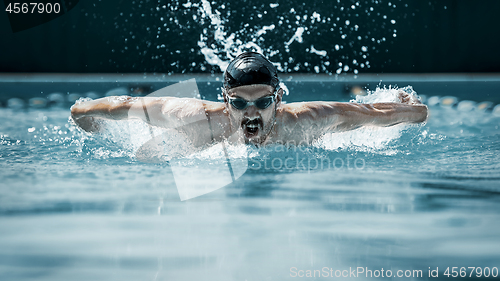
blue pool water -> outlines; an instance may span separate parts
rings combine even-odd
[[[448,106],[442,101],[429,103],[430,117],[426,125],[361,130],[327,136],[316,146],[284,148],[277,146],[265,149],[247,148],[248,170],[232,183],[211,193],[186,201],[180,201],[170,163],[144,163],[137,160],[126,140],[114,140],[122,125],[116,125],[114,132],[105,136],[91,137],[84,135],[68,122],[70,109],[66,106],[43,108],[0,108],[0,280],[251,280],[328,279],[333,277],[301,278],[297,275],[318,269],[323,274],[357,268],[375,271],[422,270],[423,277],[403,278],[408,280],[445,279],[446,267],[500,268],[500,204],[500,118],[490,111],[460,109],[456,106]],[[222,158],[214,151],[179,161],[203,171],[210,170]],[[336,164],[325,167],[309,164],[315,159],[327,159]],[[429,278],[429,271],[437,268],[440,278]],[[341,279],[373,279],[362,274]],[[289,98],[301,99],[297,92]]]

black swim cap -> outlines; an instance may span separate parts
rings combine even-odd
[[[269,60],[259,53],[253,52],[245,52],[236,57],[228,66],[224,74],[224,86],[226,90],[240,86],[246,85],[261,84],[269,85],[276,89],[279,87],[279,81],[276,68]]]

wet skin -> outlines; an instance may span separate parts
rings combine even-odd
[[[310,144],[326,133],[351,130],[364,126],[391,126],[403,122],[414,123],[424,122],[427,118],[427,107],[411,96],[403,92],[399,94],[400,103],[386,103],[364,104],[319,101],[282,104],[283,89],[275,90],[269,85],[248,85],[234,88],[225,93],[224,103],[198,100],[192,98],[154,97],[109,97],[75,104],[70,111],[76,124],[88,132],[98,132],[105,129],[99,126],[99,118],[118,120],[133,118],[139,118],[151,125],[166,128],[173,128],[184,133],[194,146],[199,147],[226,139],[246,142],[260,146],[273,143],[292,144]],[[253,104],[241,110],[234,108],[228,101],[228,97],[241,98],[251,102],[276,93],[276,99],[268,108],[260,109]],[[144,114],[147,109],[148,115]]]

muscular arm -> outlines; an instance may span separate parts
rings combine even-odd
[[[329,131],[342,131],[355,129],[364,126],[390,126],[402,123],[417,123],[424,122],[427,118],[427,107],[424,105],[413,105],[398,103],[385,103],[365,104],[343,103],[335,103],[326,108],[329,113],[334,115],[329,118],[332,122],[328,128]]]
[[[71,108],[71,115],[76,124],[86,131],[91,132],[99,131],[98,119],[122,120],[132,118],[138,118],[152,125],[167,128],[176,128],[191,123],[206,119],[204,105],[201,100],[185,98],[161,97],[138,97],[118,96],[116,97],[108,97],[95,100],[87,101],[76,104]]]
[[[331,102],[305,102],[285,105],[285,110],[291,118],[287,118],[290,124],[297,123],[303,128],[314,128],[317,134],[321,134],[327,132],[335,132],[351,130],[364,126],[390,126],[404,122],[413,123],[424,122],[427,118],[427,107],[422,104],[390,103],[361,104],[353,103]]]

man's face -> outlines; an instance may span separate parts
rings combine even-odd
[[[260,144],[264,142],[271,130],[275,121],[275,113],[281,99],[281,89],[279,90],[277,98],[267,108],[263,109],[258,108],[256,105],[249,105],[243,109],[237,109],[230,103],[230,99],[239,98],[243,99],[248,102],[253,102],[265,97],[274,96],[275,94],[273,87],[266,85],[246,85],[230,89],[227,93],[227,97],[225,97],[225,102],[228,110],[232,125],[236,129],[242,130],[246,142],[249,143]]]

